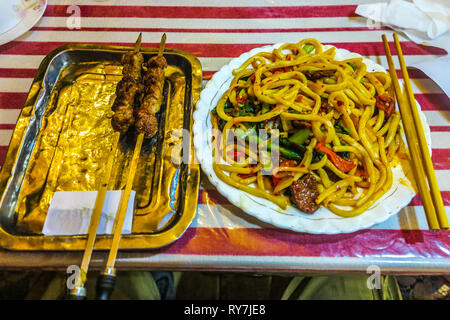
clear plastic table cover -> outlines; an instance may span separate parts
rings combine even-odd
[[[0,47],[0,158],[3,159],[18,113],[24,102],[28,86],[43,56],[61,45],[72,42],[132,44],[138,32],[143,32],[143,46],[156,46],[163,32],[167,34],[166,47],[189,51],[196,55],[202,64],[204,82],[230,60],[254,48],[281,42],[296,42],[308,37],[363,55],[388,68],[380,35],[385,34],[391,42],[393,30],[372,23],[354,13],[358,4],[372,2],[367,0],[274,1],[270,0],[214,1],[198,0],[186,2],[178,0],[162,4],[155,1],[96,1],[76,2],[83,17],[80,29],[68,29],[66,23],[68,5],[64,1],[50,0],[42,21],[25,36]],[[196,218],[180,239],[168,246],[158,250],[121,252],[116,267],[128,269],[144,268],[149,269],[222,270],[271,272],[366,272],[369,266],[378,266],[382,272],[407,274],[450,273],[450,231],[429,232],[420,196],[416,196],[407,207],[384,222],[367,229],[345,234],[321,235],[302,233],[276,228],[256,220],[231,204],[202,176]],[[430,126],[433,152],[432,158],[446,209],[450,213],[450,101],[443,91],[424,74],[414,69],[410,69],[416,99],[420,104]],[[78,261],[79,255],[72,253],[28,253],[0,251],[0,266],[20,266],[63,267]],[[399,35],[407,65],[431,60],[447,54],[444,49],[420,46]],[[102,266],[104,257],[97,253],[93,259],[93,265]]]

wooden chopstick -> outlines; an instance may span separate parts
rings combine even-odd
[[[407,95],[409,104],[408,105],[414,121],[415,131],[416,129],[424,165],[427,176],[433,202],[437,215],[441,229],[448,229],[449,226],[443,202],[436,177],[423,129],[422,123],[419,115],[417,106],[412,89],[409,76],[404,59],[401,46],[396,33],[393,36],[395,43],[402,72],[404,79],[405,90]]]
[[[436,211],[429,191],[421,153],[419,142],[418,134],[415,126],[404,125],[405,134],[410,152],[413,165],[413,172],[424,207],[429,228],[432,230],[439,230],[440,226]],[[382,35],[383,43],[389,67],[389,71],[391,76],[397,101],[402,119],[404,124],[414,123],[409,104],[408,94],[402,92],[390,50],[388,42],[385,35]],[[428,153],[428,148],[425,152]]]

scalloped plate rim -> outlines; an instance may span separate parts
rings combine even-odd
[[[36,10],[32,16],[28,15],[23,18],[13,27],[0,34],[0,46],[15,40],[26,33],[34,26],[38,23],[44,14],[48,4],[48,0],[45,0],[45,2],[41,8],[37,12]],[[32,11],[32,8],[26,10]]]
[[[282,229],[286,229],[297,232],[305,232],[313,234],[330,234],[349,233],[368,228],[385,221],[408,205],[416,194],[411,187],[403,187],[399,184],[395,185],[367,211],[356,217],[350,218],[342,218],[333,214],[323,206],[319,211],[331,213],[332,217],[312,218],[291,206],[287,207],[296,210],[291,212],[279,208],[270,201],[248,194],[221,181],[207,164],[205,158],[211,156],[206,152],[199,152],[205,149],[205,141],[207,146],[211,146],[208,140],[203,140],[205,136],[203,122],[209,122],[209,111],[213,108],[211,103],[221,93],[219,89],[231,79],[231,70],[241,65],[244,61],[258,52],[271,51],[285,43],[276,43],[276,44],[255,48],[233,59],[219,69],[207,83],[201,93],[193,115],[194,148],[198,160],[204,172],[213,186],[231,203],[245,212],[261,221]],[[387,198],[391,197],[390,192],[402,194],[406,192],[402,200],[397,202],[394,208],[391,207],[388,213],[374,217],[364,223],[358,221],[366,217]],[[356,57],[362,57],[369,71],[370,67],[386,72],[382,66],[356,53],[343,49],[336,48],[337,55],[344,55]],[[430,130],[423,112],[419,111],[421,117],[430,151],[431,147]],[[302,223],[296,225],[280,222],[280,213]],[[321,228],[312,228],[304,224],[317,224],[318,221],[322,224]],[[347,226],[344,221],[349,221],[354,218],[356,222]],[[394,174],[402,168],[399,164],[394,170]],[[252,205],[264,210],[260,211],[248,205]],[[324,49],[334,46],[324,44]],[[248,201],[246,206],[242,203]],[[343,220],[345,225],[340,225]]]

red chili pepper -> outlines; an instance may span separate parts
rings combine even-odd
[[[277,178],[274,176],[272,176],[272,182],[275,187],[279,182],[281,179]]]
[[[239,96],[239,94],[236,98],[236,101],[241,104],[245,103],[246,99],[247,98],[243,96]]]
[[[254,83],[256,79],[256,76],[254,75],[252,75],[250,79],[252,83]]]
[[[326,154],[329,158],[332,163],[341,171],[346,173],[353,169],[356,165],[356,164],[350,161],[346,160],[342,158],[333,151],[327,147],[326,146],[324,142],[320,142],[316,144],[315,150],[318,152],[322,152]]]
[[[244,152],[234,151],[228,151],[228,155],[240,156],[244,156],[245,155]]]
[[[237,161],[238,157],[245,157],[245,153],[243,152],[235,151],[231,151],[231,150],[227,152],[228,157],[229,156],[233,156],[233,160],[236,161]]]
[[[248,174],[238,174],[239,177],[243,179],[247,179],[248,178],[253,177],[255,172],[253,171],[255,168],[255,167],[249,164],[250,165],[245,166],[245,168],[250,168],[252,169],[250,173]]]
[[[285,161],[281,161],[279,167],[292,167],[297,166],[297,162],[293,160],[283,160]]]
[[[388,115],[390,115],[394,109],[395,107],[395,102],[393,98],[391,97],[386,93],[383,94],[376,97],[376,107],[381,110],[382,110]]]
[[[355,175],[359,177],[362,176],[367,176],[367,174],[365,170],[363,168],[359,167],[356,170]]]

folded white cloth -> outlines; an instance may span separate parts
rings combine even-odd
[[[380,2],[369,4],[359,5],[355,11],[357,14],[390,27],[398,32],[402,32],[412,41],[419,44],[441,47],[450,52],[450,0],[413,0],[409,1],[403,0],[392,0],[388,2]]]

